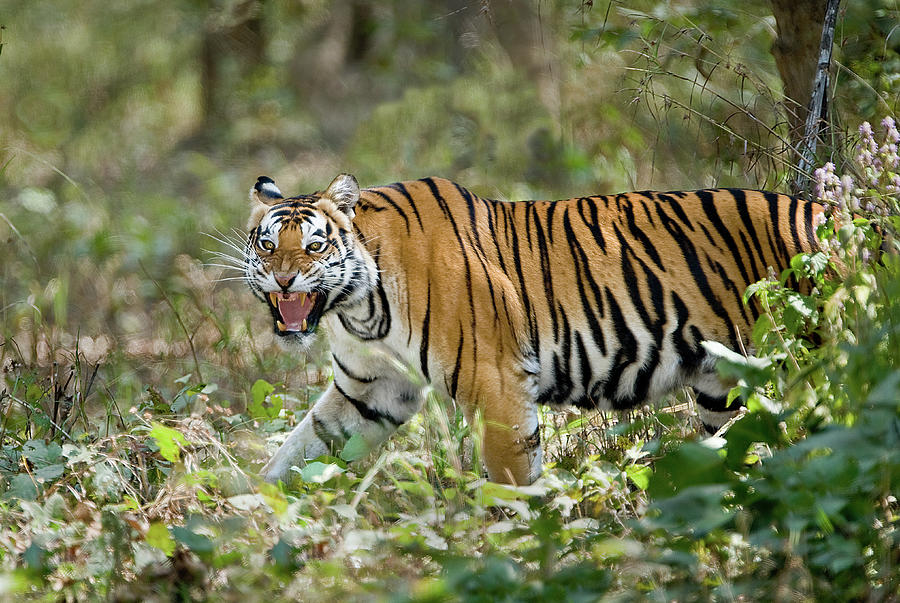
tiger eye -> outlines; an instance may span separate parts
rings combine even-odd
[[[274,250],[275,246],[275,245],[272,241],[268,240],[264,240],[260,242],[260,246],[266,251],[270,251]]]
[[[316,241],[311,243],[306,247],[310,251],[317,252],[321,250],[324,244],[318,241]]]

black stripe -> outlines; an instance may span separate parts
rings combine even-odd
[[[748,326],[752,326],[758,313],[755,307],[750,309],[754,314],[752,320],[747,313],[747,306],[743,302],[743,294],[749,283],[741,284],[739,287],[731,278],[728,271],[718,262],[706,255],[707,262],[711,267],[712,271],[718,275],[726,289],[732,293],[736,307],[738,307],[745,322]],[[737,349],[737,343],[732,336],[732,347]]]
[[[617,397],[617,392],[624,370],[637,360],[637,341],[627,324],[616,300],[608,286],[605,291],[610,311],[610,316],[618,342],[617,348],[613,358],[609,377],[603,387],[603,396],[612,403],[614,409],[623,409],[632,406],[632,401],[631,397],[621,398]]]
[[[371,407],[362,401],[352,397],[345,392],[335,379],[333,383],[337,391],[354,406],[357,411],[363,418],[372,422],[381,422],[386,421],[396,426],[400,426],[403,422],[390,415],[379,410]]]
[[[355,381],[362,383],[371,383],[375,381],[377,377],[363,377],[359,376],[353,372],[345,365],[338,359],[336,355],[332,354],[332,357],[334,361],[340,369],[346,376]]]
[[[647,201],[651,201],[656,202],[656,193],[643,193],[645,194],[636,197],[635,201],[640,204],[641,208],[643,209],[648,221],[651,225],[655,227],[655,224],[649,210],[648,206]]]
[[[590,386],[592,378],[592,373],[588,354],[581,334],[578,330],[574,332],[575,346],[581,380],[581,390],[586,395],[590,390]]]
[[[750,277],[745,267],[736,243],[731,233],[722,220],[715,206],[715,201],[713,192],[706,190],[696,192],[700,200],[706,215],[712,223],[719,235],[724,241],[730,252],[739,271],[740,271],[745,283],[750,283]]]
[[[726,325],[730,325],[732,321],[726,310],[713,292],[698,254],[697,250],[679,224],[666,214],[661,205],[657,209],[661,222],[673,239],[680,247],[684,260],[696,283],[700,292],[706,300],[712,312],[722,320]]]
[[[712,249],[719,249],[718,244],[714,239],[709,231],[703,223],[698,223],[701,230],[704,234],[709,242]]]
[[[635,219],[632,204],[629,200],[624,211],[625,217],[630,233],[635,239],[641,243],[645,252],[650,258],[658,266],[660,270],[665,271],[658,253],[655,247],[642,229],[638,228]],[[619,236],[621,241],[621,234]]]
[[[453,183],[459,193],[466,202],[470,223],[472,233],[474,233],[475,243],[474,248],[480,252],[482,256],[486,258],[485,252],[481,242],[480,235],[475,210],[474,202],[472,194],[466,189],[457,184]]]
[[[525,438],[522,442],[524,451],[528,451],[533,450],[541,445],[540,430],[540,425],[537,425],[533,433]]]
[[[428,352],[429,342],[430,320],[430,280],[427,289],[427,297],[425,314],[422,329],[422,339],[420,343],[420,363],[422,371],[426,381],[430,381],[428,366]]]
[[[646,356],[640,364],[641,368],[637,371],[628,406],[644,401],[647,397],[652,376],[658,365],[660,350],[662,343],[665,319],[663,289],[660,280],[636,254],[619,231],[618,226],[613,226],[621,246],[623,281],[633,306],[638,313],[642,321],[652,335],[654,343],[649,346]],[[656,318],[651,317],[640,293],[639,281],[646,283]],[[643,271],[643,275],[639,280],[629,255],[636,261]]]
[[[470,306],[472,322],[471,326],[473,333],[477,332],[476,325],[476,319],[477,315],[474,303],[474,297],[472,293],[472,281],[471,268],[467,250],[465,246],[458,226],[448,204],[441,194],[434,180],[430,178],[419,180],[426,184],[429,188],[434,198],[449,220],[458,244],[460,248],[460,252],[464,262],[467,291],[467,296]]]
[[[743,284],[746,285],[761,280],[765,274],[765,267],[764,260],[757,261],[752,249],[746,233],[742,230],[739,234],[740,239],[751,261],[752,271],[753,277],[751,281]]]
[[[407,199],[419,225],[420,229],[424,231],[424,227],[414,200],[413,199],[408,190],[403,183],[399,183],[389,184],[389,188],[396,190],[400,193]]]
[[[312,416],[313,431],[317,438],[321,441],[333,452],[350,438],[350,434],[339,435],[333,434],[325,423],[314,414]]]
[[[633,305],[638,312],[642,321],[652,333],[657,344],[661,344],[662,338],[662,328],[665,322],[665,316],[662,284],[660,280],[644,261],[639,258],[615,224],[614,231],[619,240],[621,249],[621,260],[624,284],[628,292]],[[655,319],[651,317],[640,294],[639,281],[646,283],[655,315]],[[636,261],[643,271],[642,277],[638,279],[635,269],[629,256]]]
[[[685,371],[689,372],[697,369],[703,357],[702,353],[698,347],[699,340],[695,340],[694,345],[688,344],[685,338],[684,329],[687,324],[689,317],[689,310],[683,300],[672,290],[671,295],[676,314],[676,325],[671,337],[673,345],[680,358]]]
[[[368,307],[368,316],[360,321],[354,317],[349,317],[343,313],[338,314],[342,326],[353,335],[365,341],[382,339],[388,335],[391,325],[391,317],[386,293],[379,280],[375,291],[370,291],[366,299]]]
[[[817,240],[813,223],[813,203],[804,200],[804,217],[807,239],[811,248],[815,249],[816,247]]]
[[[553,243],[553,226],[552,222],[554,214],[558,204],[557,202],[551,202],[546,204],[546,212],[545,219],[546,229],[549,241],[552,246]]]
[[[534,203],[533,201],[522,201],[514,204],[514,212],[519,206],[524,207],[526,236],[530,251],[533,251],[533,244],[531,230],[531,223],[529,219],[529,212]]]
[[[762,193],[769,205],[769,213],[774,235],[777,252],[781,255],[777,259],[779,264],[787,262],[790,258],[786,245],[784,236],[780,228],[780,215],[781,196],[775,193]]]
[[[370,189],[369,193],[370,192],[378,195],[391,205],[391,207],[404,219],[405,224],[408,236],[410,233],[410,227],[409,220],[405,212],[386,194],[376,189]]]
[[[666,202],[667,206],[672,208],[679,220],[692,231],[695,230],[691,222],[680,203],[670,194],[659,194],[659,199]]]
[[[459,325],[459,340],[455,364],[451,379],[449,391],[450,396],[455,399],[458,387],[460,371],[461,369],[461,358],[464,341],[464,332],[461,322]]]
[[[730,189],[729,192],[734,196],[741,219],[758,255],[761,265],[761,269],[757,271],[755,280],[759,280],[765,276],[766,261],[764,252],[752,218],[749,211],[749,207],[747,201],[746,191],[738,189]]]
[[[524,310],[529,324],[529,336],[532,350],[538,351],[539,336],[537,327],[536,318],[531,310],[531,304],[526,287],[524,275],[522,267],[517,233],[513,231],[513,236],[511,237],[513,256],[513,262],[519,282],[521,299],[524,306]]]
[[[698,404],[708,411],[715,412],[720,412],[735,411],[740,407],[739,403],[733,402],[730,406],[728,405],[727,396],[714,397],[701,392],[697,392],[696,400]]]
[[[536,207],[532,205],[531,210],[533,217],[540,260],[540,266],[543,279],[544,290],[547,296],[547,301],[551,316],[554,335],[554,342],[559,341],[559,319],[557,315],[555,298],[552,280],[552,271],[547,242],[541,225]]]
[[[496,230],[496,217],[498,208],[495,202],[483,200],[488,210],[489,218],[488,223],[491,235],[491,240],[493,241],[501,271],[505,274],[508,275],[508,274],[502,253],[499,246],[499,241]]]
[[[488,286],[495,318],[495,322],[499,320],[499,313],[495,296],[494,287],[494,280],[489,273],[487,260],[483,256],[483,254],[476,253],[475,255],[482,267],[485,276],[484,281]],[[465,233],[469,241],[470,245],[474,246],[475,244],[470,233]]]
[[[789,210],[789,222],[792,239],[794,243],[794,253],[800,252],[803,248],[800,240],[796,214],[797,214],[797,208],[799,201],[796,197],[790,197]]]
[[[598,309],[601,319],[604,315],[604,311],[602,294],[598,285],[590,273],[587,255],[579,243],[572,227],[569,212],[570,208],[566,206],[563,217],[563,225],[572,255],[575,269],[576,282],[586,281],[594,297],[594,305],[598,306]],[[606,356],[606,345],[601,325],[586,294],[585,286],[577,286],[584,314],[588,321],[592,337],[603,355]]]
[[[595,242],[604,254],[606,252],[606,246],[604,237],[599,223],[597,209],[594,198],[583,198],[578,199],[578,211],[583,223],[587,226],[593,237]],[[585,215],[585,205],[590,213],[590,220]]]
[[[448,204],[444,198],[440,193],[436,182],[431,178],[425,178],[420,180],[428,186],[432,193],[440,208],[445,215],[451,222],[453,225],[455,231],[456,229],[456,224],[452,214],[452,212]]]

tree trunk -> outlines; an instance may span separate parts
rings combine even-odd
[[[785,105],[789,125],[791,145],[797,148],[804,136],[804,127],[807,117],[809,103],[819,55],[826,5],[825,0],[771,0],[772,9],[776,22],[777,37],[771,49],[784,87]]]

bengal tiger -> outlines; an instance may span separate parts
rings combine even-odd
[[[725,404],[730,384],[716,376],[716,356],[700,344],[709,339],[737,349],[738,339],[747,337],[760,309],[741,300],[747,286],[766,276],[768,267],[785,268],[794,255],[818,248],[813,225],[824,207],[779,193],[719,188],[686,192],[637,192],[554,201],[507,202],[485,199],[446,179],[428,178],[360,190],[355,177],[342,173],[322,192],[285,198],[271,178],[261,176],[252,188],[245,261],[245,281],[270,310],[276,335],[285,344],[307,347],[323,322],[328,331],[334,379],[263,469],[266,481],[288,480],[292,466],[335,450],[356,433],[374,446],[420,410],[427,385],[460,405],[470,425],[478,412],[483,416],[483,458],[491,481],[530,484],[542,473],[538,405],[573,405],[585,409],[626,409],[652,401],[680,386],[693,386],[704,425],[713,432],[736,411]]]

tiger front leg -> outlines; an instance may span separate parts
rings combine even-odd
[[[388,437],[418,409],[401,418],[380,411],[370,402],[359,399],[341,388],[333,381],[322,395],[263,468],[262,474],[267,482],[290,481],[292,466],[301,466],[308,460],[339,451],[340,447],[354,435],[361,435],[369,445],[377,445]]]

